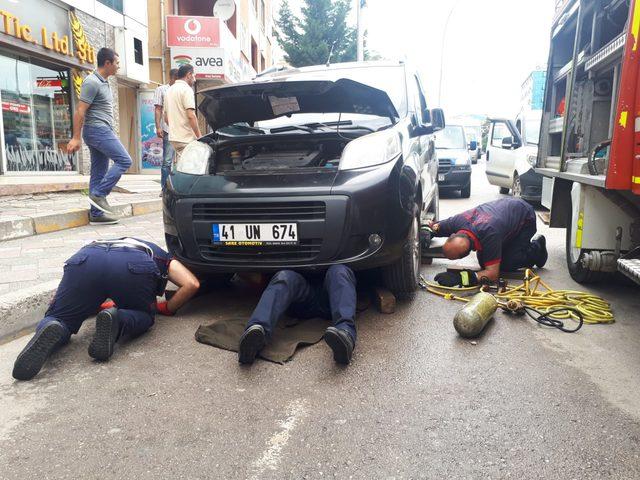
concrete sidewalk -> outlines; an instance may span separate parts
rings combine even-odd
[[[125,218],[119,224],[104,226],[87,226],[40,236],[35,236],[0,242],[0,320],[0,338],[16,333],[35,324],[43,314],[62,275],[64,261],[88,241],[98,238],[111,238],[123,236],[132,236],[155,242],[164,248],[165,244],[161,215],[157,213],[142,216]]]
[[[0,242],[87,225],[89,221],[89,203],[86,191],[72,190],[64,191],[0,196]],[[161,210],[160,185],[153,177],[140,177],[121,179],[113,193],[107,198],[117,213],[123,217],[142,215]]]

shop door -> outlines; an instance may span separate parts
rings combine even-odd
[[[119,120],[119,136],[122,143],[132,158],[132,166],[126,173],[140,173],[139,142],[140,144],[137,125],[137,89],[131,87],[119,85],[118,90]]]
[[[2,121],[2,171],[23,173],[40,172],[44,173],[77,171],[77,155],[68,155],[65,150],[72,134],[69,70],[63,69],[57,70],[32,63],[29,59],[0,53],[0,94]]]

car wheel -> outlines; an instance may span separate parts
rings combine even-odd
[[[613,278],[613,273],[606,272],[594,271],[585,268],[582,262],[584,256],[587,250],[572,246],[572,239],[575,238],[577,227],[577,222],[572,219],[566,229],[565,243],[566,247],[566,259],[569,272],[572,279],[581,284],[595,283]]]
[[[499,189],[499,193],[504,195],[509,194],[510,189],[506,187],[500,187]]]
[[[470,198],[471,190],[471,181],[469,181],[469,184],[461,190],[461,198]]]
[[[517,173],[514,173],[514,177],[512,186],[511,191],[513,196],[519,199],[522,195],[522,188],[521,181]]]
[[[409,299],[413,297],[418,287],[419,283],[421,256],[421,245],[419,236],[418,219],[418,215],[416,215],[411,224],[407,238],[403,247],[402,256],[394,263],[382,268],[383,281],[386,287],[393,292],[398,299]]]

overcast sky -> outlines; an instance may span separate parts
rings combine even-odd
[[[450,10],[455,6],[448,25],[444,47],[442,106],[448,116],[460,114],[485,114],[499,116],[515,117],[519,109],[521,85],[531,71],[546,64],[551,24],[556,0],[367,0],[368,6],[364,13],[368,32],[368,46],[388,58],[409,60],[420,71],[430,106],[437,106],[442,39],[445,22]],[[292,5],[299,4],[301,0],[289,0]]]

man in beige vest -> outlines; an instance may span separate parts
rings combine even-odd
[[[192,87],[195,82],[194,67],[188,63],[179,67],[176,82],[166,91],[165,106],[165,114],[167,123],[169,127],[169,139],[176,152],[176,160],[178,160],[186,145],[202,136],[198,124],[196,114],[195,96]]]

